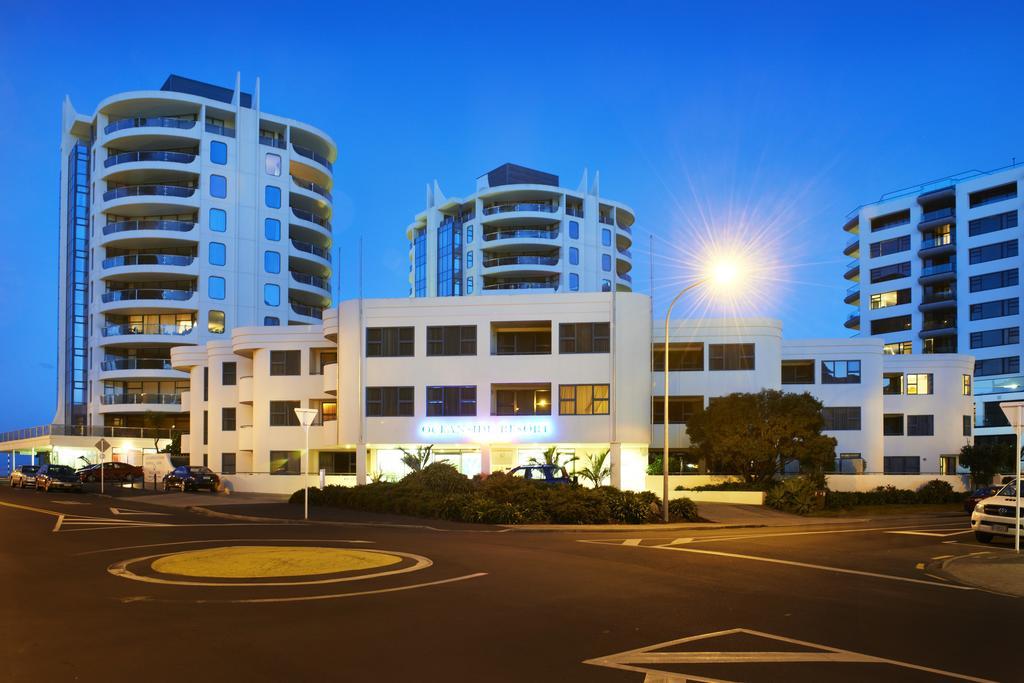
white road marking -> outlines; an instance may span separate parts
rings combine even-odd
[[[694,541],[694,538],[686,537],[688,538],[678,538],[665,545],[670,546],[687,544]]]
[[[164,513],[120,508],[114,507],[109,507],[111,513],[118,516],[170,516],[170,513]]]
[[[947,559],[955,556],[953,555],[938,555],[940,556],[935,556],[930,559],[934,560],[938,560]]]
[[[335,599],[404,591],[452,583],[487,576],[486,571],[472,574],[434,581],[397,587],[338,594],[294,597],[290,598],[272,598],[229,600],[220,601],[216,600],[197,600],[196,603],[218,603],[222,602],[239,603],[259,603],[300,602]]]
[[[909,669],[976,683],[996,683],[990,680],[897,660],[889,659],[743,628],[736,628],[673,640],[582,662],[587,664],[646,674],[645,681],[675,682],[728,683],[720,679],[680,672],[670,672],[641,665],[694,664],[702,665],[744,663],[752,666],[758,663],[800,663],[811,662],[835,664],[852,663],[884,664],[905,669]],[[667,647],[729,635],[744,634],[808,648],[811,652],[773,651],[726,652],[716,651],[663,651]]]
[[[639,546],[643,539],[641,538],[630,538],[632,539],[627,539],[622,542],[622,545],[629,546]]]
[[[972,591],[977,589],[972,587],[939,583],[932,581],[851,569],[774,558],[717,551],[662,545],[638,545],[637,548],[652,549],[699,554],[739,559],[811,569],[822,571],[917,584],[950,589]],[[578,540],[582,543],[595,543],[592,541]]]
[[[920,536],[935,537],[946,537],[972,533],[974,532],[971,528],[966,530],[959,530],[948,533],[941,533],[921,531],[909,530],[889,531],[885,533],[896,534]]]
[[[124,546],[81,552],[76,555],[88,555],[111,552],[159,547],[195,544],[233,542],[266,542],[321,543],[325,542],[338,543],[371,544],[375,541],[363,540],[331,539],[260,538],[229,538],[227,539],[206,539],[139,545]],[[231,525],[216,525],[220,526],[233,526]]]

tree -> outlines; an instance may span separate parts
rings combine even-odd
[[[961,465],[970,469],[973,482],[975,486],[983,486],[990,485],[996,473],[1014,471],[1013,455],[1014,447],[1011,443],[988,442],[966,445],[961,449],[959,459]]]
[[[589,462],[587,466],[579,472],[579,476],[591,482],[595,487],[600,487],[603,483],[610,475],[610,469],[606,464],[610,451],[607,449],[600,454],[592,455],[588,458]]]
[[[534,456],[529,459],[529,464],[538,465],[551,465],[568,469],[569,465],[578,460],[578,456],[572,455],[563,461],[562,457],[567,454],[559,453],[557,444],[545,450],[542,455],[542,459],[539,459]]]
[[[432,452],[433,444],[426,446],[421,446],[417,447],[416,452],[413,453],[403,448],[399,448],[403,453],[401,460],[410,470],[415,472],[422,471],[429,463],[432,456]]]
[[[808,393],[797,394],[773,390],[763,390],[758,393],[736,393],[712,400],[707,408],[691,417],[687,425],[687,433],[698,452],[719,468],[740,473],[748,484],[757,485],[774,479],[789,462],[799,462],[803,471],[822,477],[827,466],[834,462],[836,440],[821,433],[823,426],[822,403]]]

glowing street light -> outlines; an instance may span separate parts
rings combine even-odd
[[[295,408],[294,411],[299,421],[305,432],[305,448],[302,466],[302,473],[304,488],[304,519],[308,519],[308,470],[309,448],[309,429],[318,414],[318,410],[310,408],[306,409],[300,408]]]
[[[669,522],[669,391],[669,327],[672,310],[681,297],[688,292],[698,287],[705,286],[712,290],[712,294],[722,295],[731,293],[743,279],[744,265],[741,259],[734,255],[718,255],[710,260],[704,270],[703,275],[677,293],[667,309],[664,321],[663,376],[664,374],[663,441],[663,520]]]

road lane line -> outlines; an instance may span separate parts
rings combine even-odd
[[[861,576],[950,589],[972,591],[977,589],[972,587],[938,583],[931,581],[858,570],[849,569],[781,559],[708,550],[670,546],[638,546],[636,547],[708,555],[783,565],[836,573]]]
[[[452,578],[397,587],[338,594],[294,597],[290,598],[273,598],[226,600],[222,601],[214,600],[197,600],[196,603],[218,603],[222,602],[239,603],[262,603],[297,602],[343,598],[397,592],[452,583],[487,576],[485,571]]]
[[[643,539],[641,538],[633,538],[624,540],[621,545],[630,546],[639,546]]]
[[[850,529],[807,531],[783,532],[721,536],[714,536],[706,538],[695,538],[690,542],[694,543],[717,542],[735,540],[797,536],[859,533],[879,531],[888,532],[894,530],[932,528],[928,526],[915,525],[910,527],[878,527]],[[944,523],[938,526],[949,526]]]
[[[938,560],[947,559],[955,556],[953,555],[939,555],[941,556],[937,556],[930,558],[933,560]]]
[[[336,539],[269,538],[229,538],[227,539],[207,539],[125,546],[86,551],[75,554],[79,556],[127,550],[194,544],[233,542],[252,542],[256,543],[271,542],[322,543],[320,542],[343,543],[372,544],[377,542],[366,540]]]

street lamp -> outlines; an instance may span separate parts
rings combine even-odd
[[[678,292],[671,302],[666,312],[664,323],[663,373],[664,379],[663,416],[663,518],[666,523],[670,522],[669,505],[669,390],[669,327],[672,310],[681,297],[688,292],[705,284],[716,290],[723,290],[734,287],[740,276],[742,265],[736,258],[718,258],[709,264],[704,275]]]
[[[306,409],[300,408],[295,408],[294,411],[305,433],[305,448],[302,467],[302,472],[304,488],[304,519],[308,519],[308,470],[309,448],[309,429],[318,414],[318,410],[311,408]]]
[[[1021,442],[1022,424],[1024,424],[1024,401],[1013,401],[1011,402],[1000,402],[1000,407],[1015,430],[1015,485],[1015,552],[1020,553],[1021,497]]]

